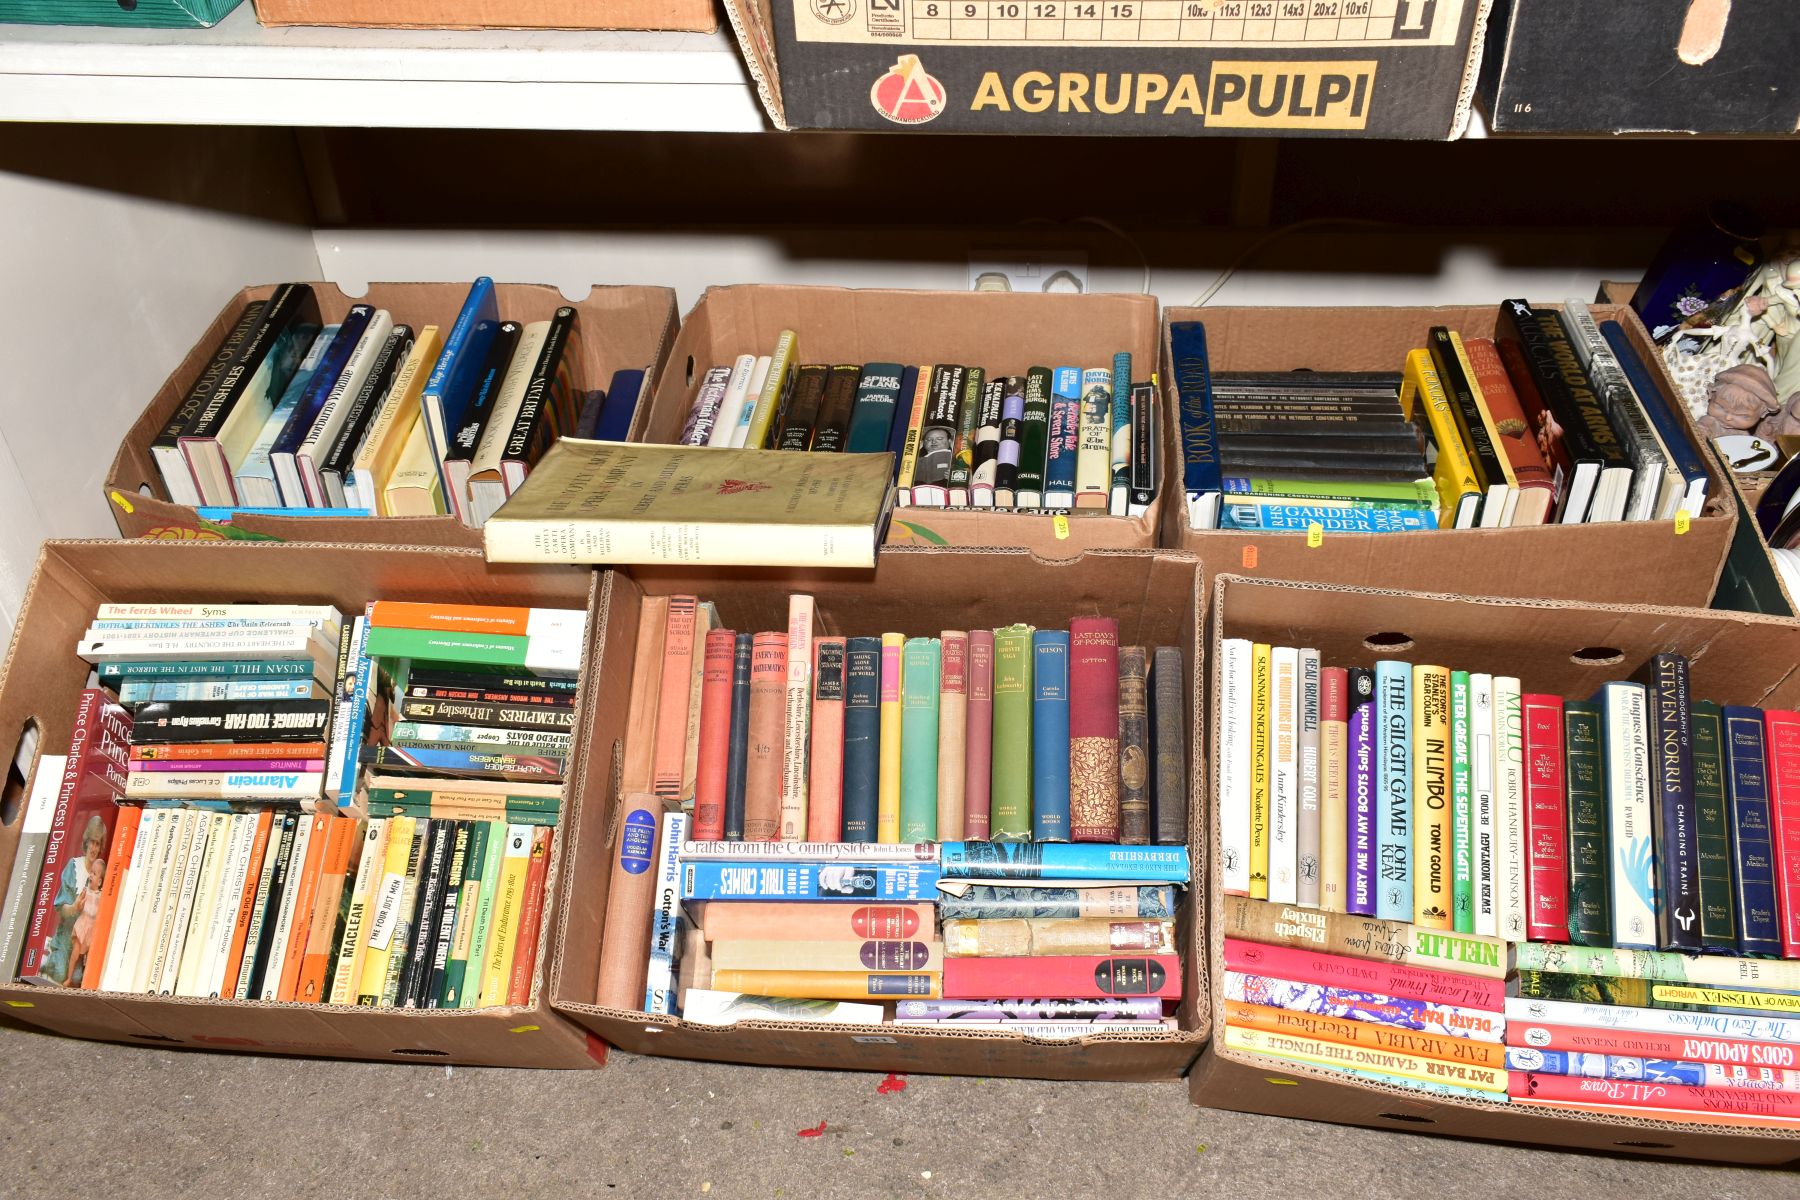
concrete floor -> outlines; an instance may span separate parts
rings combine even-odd
[[[1605,1159],[1193,1109],[1181,1084],[1080,1084],[913,1076],[902,1090],[879,1091],[879,1075],[772,1070],[614,1055],[605,1071],[576,1073],[360,1064],[168,1051],[82,1042],[1,1029],[0,1194],[25,1196],[188,1197],[198,1200],[279,1192],[328,1198],[455,1197],[509,1200],[532,1196],[753,1197],[1060,1197],[1241,1197],[1265,1200],[1320,1196],[1580,1198],[1606,1200],[1634,1195],[1763,1200],[1800,1196],[1800,1176],[1749,1169]],[[820,1137],[798,1136],[824,1122]]]

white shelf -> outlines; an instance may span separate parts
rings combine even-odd
[[[700,131],[761,131],[768,126],[728,30],[710,34],[613,31],[391,30],[312,27],[263,28],[247,1],[211,30],[0,25],[0,120],[200,125]]]

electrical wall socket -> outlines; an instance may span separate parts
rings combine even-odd
[[[1088,289],[1088,260],[1084,253],[1061,250],[1010,249],[974,249],[969,254],[969,288],[976,291],[1051,292],[1085,293]]]

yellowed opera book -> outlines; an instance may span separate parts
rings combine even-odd
[[[770,970],[719,969],[715,960],[711,987],[717,990],[753,995],[813,999],[885,1000],[894,998],[935,999],[941,995],[941,974],[934,972],[905,972]]]
[[[818,454],[590,441],[564,438],[550,448],[516,492],[483,528],[489,561],[742,566],[775,563],[796,567],[871,567],[892,506],[892,459],[885,454]]]
[[[942,922],[945,952],[952,957],[1005,957],[1059,955],[1108,955],[1120,953],[1176,954],[1174,922],[1167,920],[1143,920],[1011,918],[1007,919],[952,919]]]
[[[422,416],[415,414],[401,452],[387,481],[384,491],[383,516],[427,516],[445,513],[441,483],[436,462],[431,452]]]
[[[384,488],[406,448],[409,435],[420,411],[420,395],[436,361],[442,345],[439,326],[427,325],[420,330],[365,438],[364,442],[353,463],[352,486],[359,507],[365,507],[384,515],[401,515],[388,512]]]

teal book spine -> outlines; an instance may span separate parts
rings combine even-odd
[[[1591,702],[1569,701],[1564,705],[1570,888],[1568,915],[1570,942],[1585,946],[1610,946],[1612,932],[1605,771],[1599,706]]]
[[[990,807],[990,839],[996,842],[1029,842],[1032,833],[1031,752],[1032,724],[1032,627],[1020,623],[995,631]]]
[[[897,363],[870,363],[863,366],[852,408],[846,451],[850,453],[880,453],[888,449],[901,392],[903,367]]]
[[[1412,681],[1411,664],[1397,661],[1379,661],[1376,665],[1377,737],[1379,791],[1377,797],[1377,915],[1378,919],[1411,922],[1413,914],[1412,857],[1411,699]]]
[[[1070,808],[1070,754],[1069,633],[1062,630],[1037,630],[1032,637],[1033,667],[1032,686],[1032,825],[1035,842],[1067,842],[1069,838]]]
[[[1470,674],[1465,671],[1453,671],[1451,684],[1452,820],[1452,916],[1455,932],[1474,933],[1475,833],[1472,782],[1472,746],[1470,716]]]
[[[938,711],[939,706],[941,643],[938,638],[908,638],[903,648],[902,677],[900,812],[900,840],[903,844],[937,841]]]
[[[1112,389],[1110,423],[1111,508],[1115,515],[1122,515],[1117,508],[1129,493],[1131,486],[1133,407],[1132,355],[1122,350],[1114,355],[1112,370]]]

